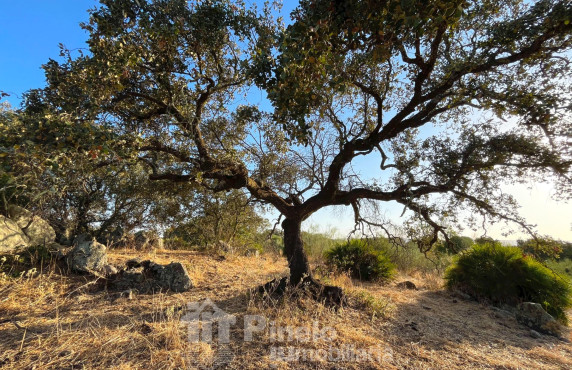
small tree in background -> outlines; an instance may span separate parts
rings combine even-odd
[[[563,244],[565,243],[553,239],[549,237],[545,237],[541,238],[524,240],[518,240],[517,245],[525,254],[534,256],[537,259],[543,261],[549,259],[558,259],[563,251]]]
[[[455,235],[451,235],[448,241],[444,241],[437,243],[436,250],[441,253],[453,254],[457,254],[471,247],[475,242],[470,237]]]
[[[227,193],[211,194],[203,192],[196,192],[194,202],[184,206],[190,210],[179,215],[180,220],[167,230],[166,236],[176,238],[191,246],[198,246],[203,248],[221,241],[244,249],[260,243],[260,235],[267,227],[268,222],[258,214],[254,204],[246,196],[243,192],[237,190]]]

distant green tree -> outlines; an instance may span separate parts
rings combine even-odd
[[[542,237],[542,238],[522,240],[517,240],[517,246],[527,255],[532,255],[537,259],[543,261],[550,259],[566,258],[567,254],[563,255],[562,256],[564,249],[568,249],[565,242],[559,241],[549,237]]]
[[[345,241],[341,239],[334,238],[335,231],[331,230],[328,232],[321,232],[316,228],[311,228],[308,230],[302,232],[301,236],[304,243],[305,251],[311,256],[315,257],[319,257],[323,256],[324,252]]]
[[[474,240],[469,237],[456,235],[449,236],[449,241],[442,241],[437,244],[436,249],[438,252],[450,254],[457,254],[471,247],[475,242]]]
[[[210,244],[222,241],[238,247],[250,247],[259,242],[260,235],[268,226],[266,219],[259,215],[257,207],[242,191],[237,190],[227,193],[211,194],[204,192],[196,192],[192,203],[183,205],[188,210],[181,213],[186,219],[176,223],[167,230],[166,237],[175,237],[190,245],[205,248]]]
[[[572,260],[572,242],[562,242],[561,246],[562,250],[562,251],[560,255],[560,259],[568,259]]]
[[[475,244],[481,245],[490,244],[498,244],[499,242],[499,241],[491,237],[487,236],[482,236],[480,237],[479,237],[474,240]]]
[[[109,157],[109,151],[104,147],[108,132],[100,132],[106,139],[97,139],[97,127],[85,126],[77,131],[60,121],[49,121],[55,114],[45,107],[34,105],[27,110],[19,111],[4,108],[0,113],[0,165],[2,169],[0,180],[1,207],[4,213],[8,204],[18,204],[45,218],[54,228],[60,243],[69,244],[79,233],[89,233],[102,242],[112,242],[137,229],[165,229],[174,223],[191,222],[196,215],[198,223],[202,222],[198,212],[212,212],[201,208],[210,206],[192,183],[162,183],[148,180],[147,165],[140,161],[111,161],[107,159],[101,162],[100,157]],[[41,91],[31,91],[25,97],[30,101],[36,101]],[[243,216],[243,212],[237,204],[232,210],[236,217]],[[206,234],[210,230],[203,222],[202,228]],[[233,235],[244,231],[235,229]]]

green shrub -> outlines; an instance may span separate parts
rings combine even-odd
[[[270,239],[267,237],[268,233],[264,233],[262,236],[264,252],[269,252],[275,254],[283,254],[284,249],[283,236],[278,234],[273,234]]]
[[[164,245],[166,249],[173,250],[195,250],[198,248],[197,247],[182,237],[178,235],[173,235],[166,238],[164,240]]]
[[[452,258],[448,254],[439,252],[434,248],[425,254],[421,252],[416,244],[411,242],[405,243],[401,246],[394,246],[385,238],[376,238],[374,239],[368,239],[368,243],[375,249],[381,250],[385,255],[389,257],[390,261],[396,266],[397,270],[406,274],[410,274],[417,272],[432,274],[436,273],[441,276],[450,263]]]
[[[456,287],[478,298],[488,300],[496,304],[503,303],[515,305],[520,302],[529,301],[540,303],[550,314],[566,323],[565,309],[572,305],[571,294],[572,290],[568,279],[555,273],[530,256],[524,256],[521,249],[517,247],[505,247],[497,243],[486,243],[488,244],[476,245],[459,255],[445,273],[446,285],[450,288]]]
[[[474,243],[473,239],[469,238],[470,237],[456,235],[452,235],[449,239],[449,242],[443,241],[439,242],[435,247],[437,252],[444,254],[457,254],[471,247]]]
[[[362,240],[355,239],[343,244],[338,245],[325,253],[326,262],[330,266],[337,268],[338,270],[350,273],[352,277],[362,280],[375,280],[386,281],[391,279],[395,272],[395,266],[388,258],[383,251],[374,248]]]
[[[324,233],[308,231],[303,231],[301,236],[304,244],[304,248],[309,257],[318,257],[323,256],[326,251],[331,249],[341,242],[344,242],[341,240],[337,240],[333,237],[332,233]]]

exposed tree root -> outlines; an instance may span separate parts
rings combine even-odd
[[[346,298],[341,288],[329,285],[322,284],[317,280],[311,277],[305,277],[296,285],[290,284],[289,276],[281,279],[274,279],[258,288],[258,293],[273,297],[279,297],[283,296],[287,293],[294,297],[305,296],[309,296],[319,302],[320,302],[329,307],[339,308],[346,302]]]

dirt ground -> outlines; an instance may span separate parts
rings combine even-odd
[[[400,276],[396,281],[411,280],[419,290],[403,290],[391,285],[364,284],[322,271],[321,278],[329,283],[342,286],[349,296],[348,305],[336,311],[308,299],[264,300],[249,292],[253,288],[287,272],[286,261],[278,256],[241,257],[229,255],[224,259],[195,252],[157,251],[143,257],[162,263],[178,261],[185,265],[195,285],[189,292],[130,296],[104,289],[101,280],[92,277],[61,274],[54,267],[16,279],[0,277],[0,367],[24,369],[96,369],[105,368],[128,369],[212,368],[259,369],[266,368],[291,369],[419,369],[425,368],[572,369],[572,348],[569,329],[565,329],[564,340],[544,335],[536,339],[511,317],[488,306],[459,298],[440,288],[440,281],[432,276]],[[193,303],[203,304],[209,298],[213,305],[234,321],[230,327],[230,344],[219,343],[216,334],[221,325],[213,325],[214,340],[210,343],[192,341],[187,320]],[[111,251],[109,260],[117,265],[141,253],[132,251]],[[256,328],[250,341],[245,341],[245,321],[255,316],[266,322],[250,321]]]

